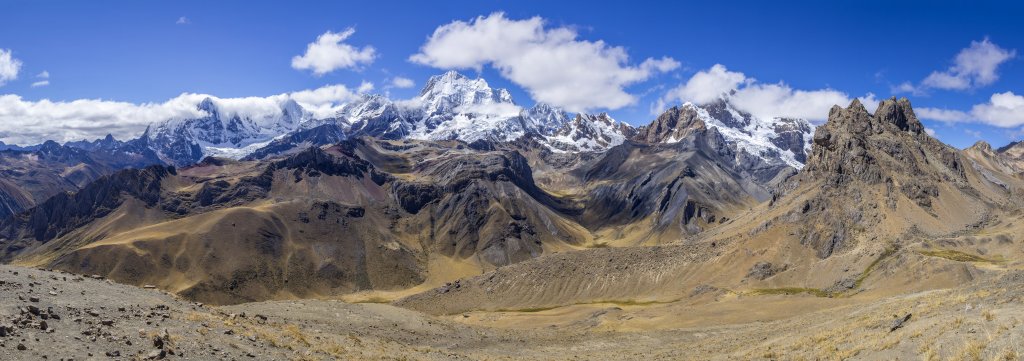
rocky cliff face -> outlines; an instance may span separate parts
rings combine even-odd
[[[856,180],[873,184],[886,180],[882,173],[895,172],[910,175],[929,176],[946,180],[963,182],[965,178],[962,163],[955,150],[933,139],[923,132],[923,126],[916,117],[907,99],[891,99],[882,102],[874,115],[870,114],[857,99],[846,109],[832,107],[828,123],[816,130],[814,137],[814,147],[806,168],[808,174],[819,174],[827,178],[829,183],[837,185]],[[923,158],[927,155],[934,155],[941,164],[936,168]]]
[[[707,125],[696,107],[692,106],[673,107],[660,114],[651,124],[641,127],[637,131],[633,139],[639,142],[646,143],[673,143],[679,140],[687,137],[695,131],[706,129]]]
[[[849,247],[865,234],[872,235],[880,228],[895,227],[905,230],[925,222],[945,222],[944,228],[954,228],[965,221],[953,207],[967,208],[988,202],[990,198],[973,186],[970,179],[977,175],[963,154],[927,135],[906,98],[883,100],[873,115],[856,99],[848,108],[832,107],[827,124],[817,127],[813,139],[813,147],[806,165],[798,176],[790,179],[782,189],[793,197],[808,192],[812,194],[793,215],[807,224],[799,230],[802,242],[814,248],[820,257],[827,257]],[[899,212],[901,220],[891,218],[891,212]],[[982,214],[965,218],[978,219]],[[805,187],[819,187],[812,191]]]

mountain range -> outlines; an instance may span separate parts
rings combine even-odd
[[[485,81],[450,72],[430,78],[416,99],[398,100],[366,93],[330,116],[318,118],[291,99],[258,116],[225,106],[212,96],[195,105],[204,117],[162,120],[132,140],[103,139],[22,147],[4,145],[0,159],[0,262],[81,274],[162,290],[192,301],[216,305],[317,298],[391,304],[437,320],[523,325],[538,322],[583,332],[708,324],[704,314],[748,324],[819,314],[842,306],[885,305],[963,285],[1004,284],[1023,254],[1018,245],[1024,207],[1024,142],[996,148],[982,142],[961,151],[928,135],[908,99],[884,99],[872,113],[858,100],[830,109],[827,122],[816,126],[802,119],[756,117],[732,105],[727,94],[704,104],[685,103],[665,110],[647,124],[635,127],[602,114],[573,114],[543,103],[523,109],[505,89],[492,89]],[[814,336],[757,340],[756,345],[797,350]],[[944,315],[918,302],[914,318]]]

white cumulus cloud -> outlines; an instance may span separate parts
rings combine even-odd
[[[371,82],[363,81],[357,89],[358,94],[359,93],[367,93],[371,91],[375,88],[374,84]]]
[[[410,88],[415,85],[414,81],[408,78],[397,76],[393,78],[390,85],[396,88]]]
[[[669,104],[687,102],[702,104],[721,98],[726,98],[739,109],[761,118],[784,117],[801,118],[817,122],[826,120],[830,108],[835,105],[847,106],[853,98],[843,92],[831,89],[807,90],[794,89],[785,83],[760,83],[740,72],[729,71],[724,65],[716,64],[707,70],[699,71],[684,83],[667,91],[652,109],[655,113],[660,113]],[[878,101],[873,94],[869,93],[859,98],[870,112],[877,106]]]
[[[680,63],[669,57],[645,59],[638,64],[632,64],[625,49],[618,46],[611,46],[600,40],[595,41],[579,40],[577,31],[568,27],[547,27],[543,18],[537,17],[521,20],[508,19],[503,13],[494,13],[488,16],[481,16],[469,21],[455,21],[437,28],[418,52],[409,58],[411,62],[446,69],[474,69],[478,71],[488,65],[498,70],[501,75],[525,89],[534,100],[562,107],[570,111],[585,111],[595,109],[616,109],[636,103],[637,97],[626,90],[627,86],[646,80],[658,73],[670,71],[679,67]]]
[[[190,23],[190,20],[186,17],[184,16],[180,16],[182,17],[179,17],[175,23],[175,24],[180,25],[186,25]]]
[[[974,89],[994,83],[999,78],[998,67],[1016,56],[1016,51],[1005,49],[992,42],[987,37],[980,41],[972,41],[969,47],[962,49],[955,57],[951,66],[945,70],[932,72],[916,86],[908,82],[902,83],[898,86],[893,88],[893,92],[904,92],[919,95],[924,94],[929,89],[956,90],[965,90]]]
[[[208,96],[227,114],[236,114],[256,119],[280,113],[280,107],[285,101],[294,100],[317,118],[329,117],[337,112],[341,106],[357,97],[360,93],[344,85],[339,84],[263,97],[221,98],[205,94],[185,93],[161,103],[134,103],[95,99],[83,99],[71,101],[27,100],[15,94],[0,95],[0,141],[19,145],[37,144],[46,140],[54,140],[60,142],[100,138],[109,133],[120,139],[127,139],[139,136],[146,126],[163,121],[203,116],[197,105]]]
[[[22,65],[22,62],[12,56],[12,51],[7,49],[0,49],[0,86],[2,86],[8,82],[16,79]]]
[[[676,99],[700,104],[712,101],[726,95],[732,91],[738,89],[741,83],[745,82],[747,77],[742,73],[728,71],[724,65],[717,64],[705,71],[699,71],[689,79],[686,83],[679,86],[668,91],[665,97],[669,99]]]
[[[975,105],[971,110],[971,114],[978,120],[987,124],[1003,127],[1012,127],[1024,125],[1024,96],[1014,94],[1008,91],[1003,93],[997,93],[992,95],[989,102]]]
[[[963,122],[971,120],[971,115],[966,112],[956,110],[928,107],[921,107],[916,109],[915,108],[915,113],[919,118],[947,122]]]
[[[377,54],[375,48],[369,45],[359,48],[343,42],[356,33],[353,27],[337,33],[328,31],[317,37],[316,41],[307,45],[306,52],[302,55],[292,57],[291,66],[296,70],[312,70],[315,75],[322,75],[340,69],[352,69],[372,63]]]
[[[996,93],[991,96],[988,102],[974,105],[969,112],[938,108],[922,108],[916,112],[920,118],[950,123],[955,122],[966,122],[979,123],[1006,128],[1016,127],[1024,125],[1024,96],[1008,91],[1001,93]]]

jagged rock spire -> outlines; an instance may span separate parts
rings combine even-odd
[[[924,130],[923,126],[916,116],[908,99],[904,97],[898,100],[894,97],[882,101],[876,110],[874,116],[877,120],[883,124],[891,124],[897,127],[898,129],[916,134],[921,134]]]

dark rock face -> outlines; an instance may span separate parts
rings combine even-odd
[[[1024,144],[1024,141],[1013,141],[995,150],[999,153],[1004,153],[1010,150],[1018,147],[1019,145]],[[989,148],[991,148],[991,145],[989,145]]]
[[[399,204],[405,211],[416,215],[425,205],[438,199],[441,194],[441,190],[437,187],[427,184],[400,182],[396,182],[392,189]]]
[[[491,265],[504,265],[535,257],[543,253],[543,244],[557,238],[560,242],[577,243],[576,237],[551,222],[553,217],[579,212],[574,206],[547,194],[536,185],[527,159],[515,151],[488,151],[483,153],[471,153],[461,152],[418,164],[413,172],[425,181],[397,179],[390,182],[390,190],[393,198],[402,210],[429,223],[423,225],[429,232],[427,244],[432,251],[459,258],[476,257]]]
[[[881,102],[873,115],[856,99],[847,108],[833,107],[827,123],[817,128],[813,140],[813,147],[803,172],[781,189],[794,189],[796,184],[822,182],[823,188],[819,194],[806,202],[796,217],[804,224],[799,233],[803,243],[817,250],[818,256],[824,258],[844,249],[856,237],[858,230],[872,227],[880,220],[872,215],[878,205],[862,198],[863,187],[883,185],[886,192],[885,206],[894,210],[899,196],[907,199],[930,215],[934,201],[940,195],[939,186],[943,182],[958,187],[968,187],[963,156],[954,149],[928,136],[914,113],[908,100],[892,98]]]
[[[827,123],[816,130],[812,154],[805,169],[810,173],[818,173],[827,178],[830,184],[839,185],[855,180],[875,185],[885,180],[883,173],[891,170],[911,174],[936,173],[927,171],[928,162],[923,158],[925,153],[934,153],[943,163],[942,177],[965,182],[962,163],[955,151],[924,134],[923,127],[911,108],[909,101],[904,98],[899,100],[893,98],[882,102],[873,116],[857,99],[848,108],[832,107]]]
[[[636,141],[646,143],[658,143],[663,142],[669,139],[681,139],[685,138],[694,132],[705,129],[707,127],[694,108],[688,107],[672,107],[660,115],[650,124],[639,128],[633,138]]]
[[[306,150],[293,156],[273,163],[272,168],[277,169],[283,169],[294,170],[295,182],[300,181],[303,176],[315,177],[323,174],[331,176],[353,176],[357,178],[361,178],[372,170],[372,165],[353,153],[345,151],[339,156],[332,155],[317,147],[311,147]],[[342,150],[344,148],[336,148]]]
[[[788,269],[788,265],[775,265],[769,262],[763,262],[758,262],[748,271],[747,278],[762,280],[769,278]]]
[[[796,160],[802,163],[806,163],[807,155],[805,148],[804,135],[811,132],[810,126],[805,122],[787,118],[781,118],[777,120],[774,131],[779,135],[770,139],[771,142],[782,149],[792,151]]]
[[[876,110],[874,115],[879,120],[878,124],[891,124],[900,130],[909,132],[913,134],[920,134],[924,131],[924,127],[917,118],[912,109],[909,101],[905,97],[895,101],[883,101]],[[885,130],[883,129],[874,128],[876,134]]]

